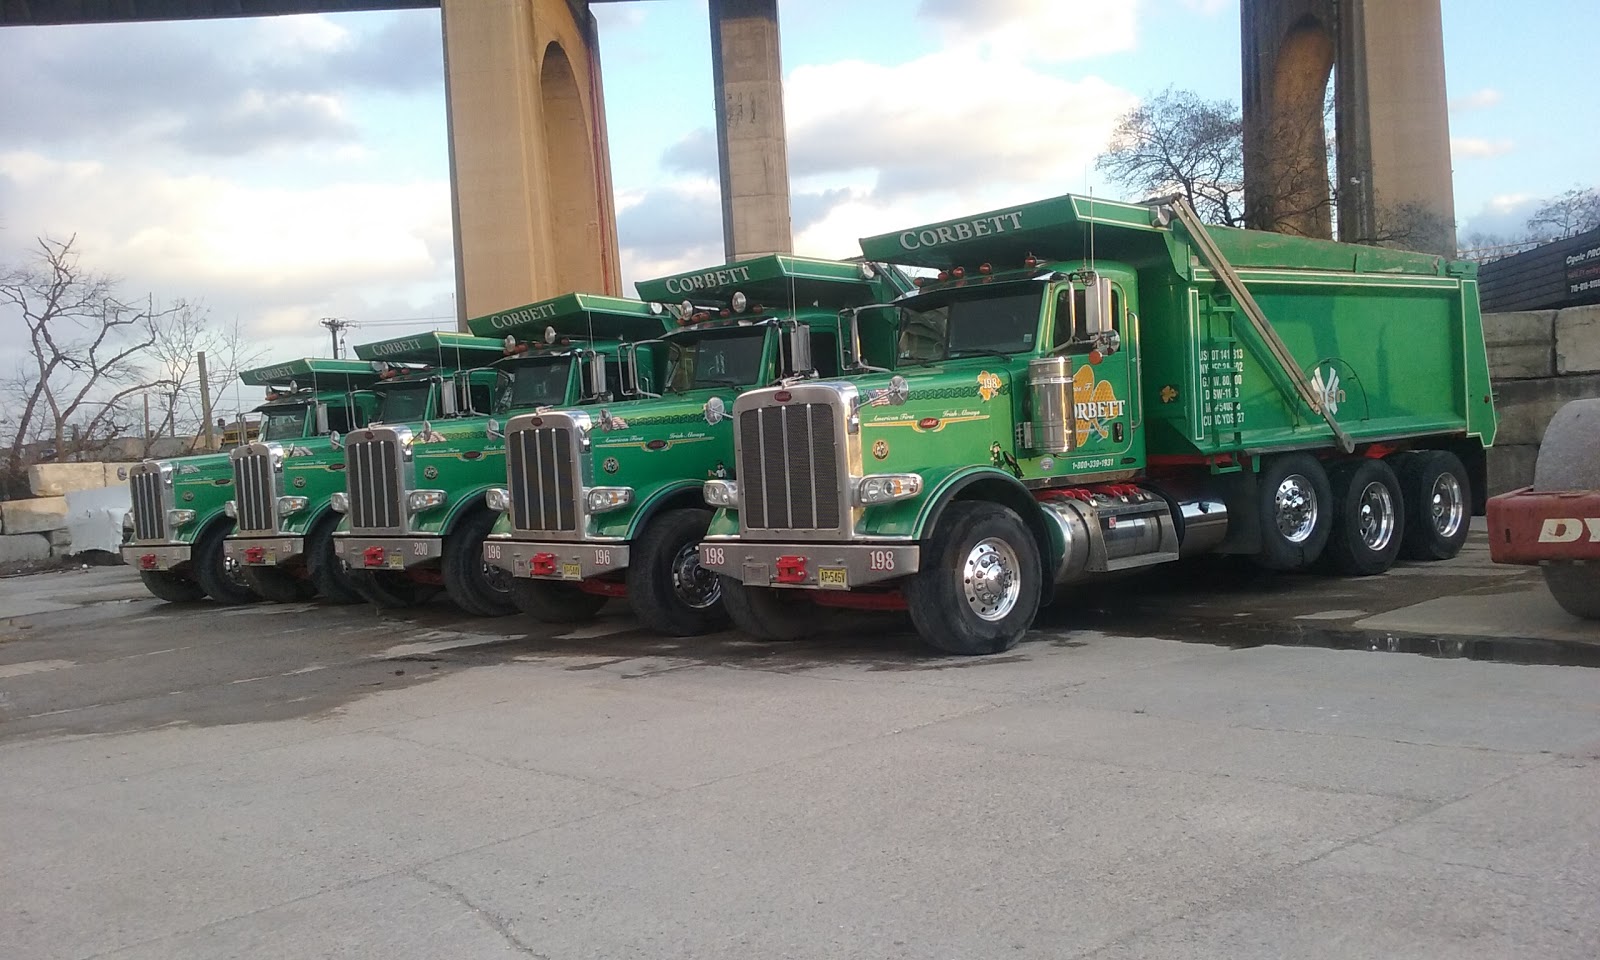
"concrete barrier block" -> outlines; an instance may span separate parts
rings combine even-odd
[[[1487,350],[1491,380],[1523,379],[1549,377],[1553,375],[1555,367],[1555,352],[1552,342],[1491,345]]]
[[[1485,313],[1482,317],[1485,340],[1490,347],[1505,345],[1523,345],[1541,343],[1548,345],[1553,341],[1553,328],[1557,310],[1519,312]]]
[[[1539,446],[1530,444],[1512,444],[1502,445],[1498,443],[1487,450],[1488,494],[1492,496],[1531,485]]]
[[[41,534],[67,526],[67,504],[64,497],[41,497],[29,499],[6,501],[0,508],[4,518],[4,528],[7,534]]]
[[[107,462],[103,464],[104,480],[103,486],[109,487],[116,486],[127,486],[127,478],[118,476],[118,470],[127,470],[138,464],[136,460],[128,462]]]
[[[1545,428],[1556,411],[1569,400],[1600,396],[1600,373],[1567,377],[1503,381],[1495,384],[1495,405],[1500,421],[1495,445],[1536,445],[1541,442]]]
[[[105,485],[104,465],[99,462],[79,463],[50,463],[33,465],[27,469],[30,488],[36,497],[59,497],[71,491],[97,488]]]
[[[1562,309],[1555,319],[1555,340],[1556,372],[1563,375],[1600,372],[1600,304]]]
[[[45,560],[51,558],[51,547],[48,539],[43,535],[29,533],[13,535],[0,535],[0,563]]]

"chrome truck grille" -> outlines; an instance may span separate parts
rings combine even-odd
[[[350,523],[353,532],[374,533],[402,533],[405,486],[402,476],[403,458],[401,437],[395,429],[375,429],[355,431],[346,441],[345,451]]]
[[[735,404],[737,451],[736,461],[741,500],[740,519],[742,531],[770,537],[781,533],[810,532],[810,536],[851,536],[851,508],[849,500],[851,477],[860,473],[859,435],[847,430],[847,418],[856,396],[851,385],[823,382],[775,390],[751,391]]]
[[[136,539],[142,541],[167,539],[165,487],[159,465],[153,461],[146,461],[129,469],[129,484]]]
[[[234,479],[238,529],[240,533],[276,532],[275,510],[277,490],[272,451],[267,444],[259,443],[236,449],[231,455]]]
[[[576,534],[582,531],[581,506],[584,473],[578,447],[582,445],[579,436],[586,426],[586,417],[580,419],[572,414],[557,412],[516,417],[507,426],[507,463],[512,522],[515,530],[541,534],[560,533]]]

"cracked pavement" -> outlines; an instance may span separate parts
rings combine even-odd
[[[649,958],[856,957],[1585,958],[1600,952],[1600,670],[1285,646],[1216,646],[1082,629],[1060,614],[1009,655],[972,661],[919,656],[899,618],[861,617],[842,632],[791,645],[749,643],[729,634],[683,642],[646,632],[621,609],[564,634],[519,620],[465,619],[443,604],[400,617],[312,604],[230,608],[160,605],[114,569],[0,583],[0,602],[24,589],[35,611],[0,623],[0,955],[27,960],[63,958]]]

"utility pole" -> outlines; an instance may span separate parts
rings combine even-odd
[[[345,318],[324,317],[318,322],[330,332],[332,355],[335,359],[340,357],[340,333],[350,326],[350,322]]]
[[[208,451],[215,449],[213,428],[211,419],[212,411],[206,362],[205,352],[201,350],[198,354],[198,370],[204,428],[205,446]]]

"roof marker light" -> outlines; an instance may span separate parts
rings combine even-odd
[[[978,268],[978,272],[983,275],[988,275],[992,273],[992,267],[990,263],[984,262]]]
[[[964,267],[956,266],[950,271],[951,277],[958,280],[964,278],[965,274]]]

